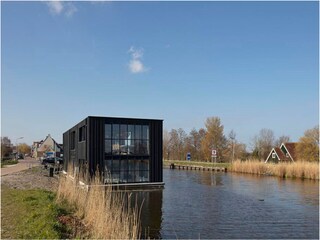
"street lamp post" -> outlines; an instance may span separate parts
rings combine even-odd
[[[18,143],[17,145],[18,141],[18,140],[22,139],[25,137],[20,137],[18,138],[17,138],[15,142],[16,144],[16,152],[17,150],[16,157],[17,160],[19,152],[18,149]]]

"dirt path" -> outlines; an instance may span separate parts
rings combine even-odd
[[[0,175],[3,176],[11,174],[25,170],[36,166],[40,166],[40,162],[37,160],[30,158],[25,158],[27,159],[19,160],[19,163],[14,165],[8,165],[2,168],[1,167]]]
[[[20,171],[18,171],[4,175],[1,176],[1,185],[3,184],[11,188],[22,189],[36,189],[34,188],[45,189],[51,191],[56,191],[58,187],[58,175],[54,175],[54,177],[49,177],[49,171],[38,165],[34,166],[30,169],[29,168],[25,169],[25,164],[23,167],[15,168],[17,169],[15,170],[20,169]]]

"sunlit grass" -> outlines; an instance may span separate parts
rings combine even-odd
[[[1,235],[2,239],[59,239],[67,237],[67,229],[58,220],[59,215],[66,213],[66,209],[58,205],[54,202],[55,196],[55,193],[39,189],[35,190],[30,190],[12,189],[3,184],[1,187]]]
[[[277,176],[285,178],[293,178],[312,179],[319,180],[319,164],[316,162],[305,162],[283,163],[274,164],[272,163],[266,163],[256,160],[250,160],[244,161],[236,160],[231,166],[228,170],[234,172],[247,173],[261,175],[261,174],[268,175]]]
[[[89,237],[95,239],[136,239],[140,238],[140,227],[138,210],[137,206],[134,207],[130,206],[130,199],[126,199],[122,194],[112,192],[111,187],[103,187],[99,176],[96,176],[90,183],[89,187],[79,185],[79,181],[75,178],[75,179],[65,176],[66,177],[61,177],[58,192],[58,200],[67,200],[70,204],[75,206],[77,216],[83,220],[89,231]]]

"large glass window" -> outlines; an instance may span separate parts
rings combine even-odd
[[[112,127],[112,138],[115,139],[119,139],[119,124],[113,124]]]
[[[145,140],[149,139],[149,126],[148,125],[144,125],[142,128],[143,132],[142,131],[143,135],[142,133],[142,139],[146,139]]]
[[[112,154],[115,155],[119,155],[120,153],[120,144],[118,139],[113,139],[112,142]]]
[[[106,139],[105,142],[105,153],[107,154],[111,154],[112,152],[112,147],[111,140],[110,139]]]
[[[104,175],[109,178],[104,181],[107,182],[119,183],[145,182],[149,182],[149,157],[150,153],[149,146],[150,131],[148,125],[130,124],[105,124],[105,154],[104,169],[110,173]]]
[[[111,132],[112,125],[110,124],[105,124],[105,138],[107,139],[111,139],[112,137],[112,130]]]

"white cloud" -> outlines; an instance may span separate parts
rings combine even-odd
[[[133,60],[135,59],[131,60],[129,64],[129,68],[132,73],[137,73],[144,72],[145,70],[145,68],[143,64],[140,60]]]
[[[62,12],[63,8],[63,6],[62,2],[58,1],[51,1],[47,2],[47,4],[51,13],[53,14],[57,14],[58,15]]]
[[[135,47],[131,46],[128,52],[131,54],[131,58],[132,58],[129,63],[129,70],[133,73],[139,73],[144,72],[148,70],[144,65],[142,62],[143,54],[144,50],[142,48],[136,49]]]
[[[74,4],[70,3],[69,2],[66,6],[66,9],[65,14],[67,17],[71,17],[74,13],[78,11],[78,10],[75,6]]]
[[[79,11],[78,10],[74,4],[70,2],[62,2],[57,0],[55,1],[48,1],[47,4],[48,8],[49,6],[49,11],[54,15],[59,15],[64,13],[66,15],[64,16],[71,17],[75,12]]]

